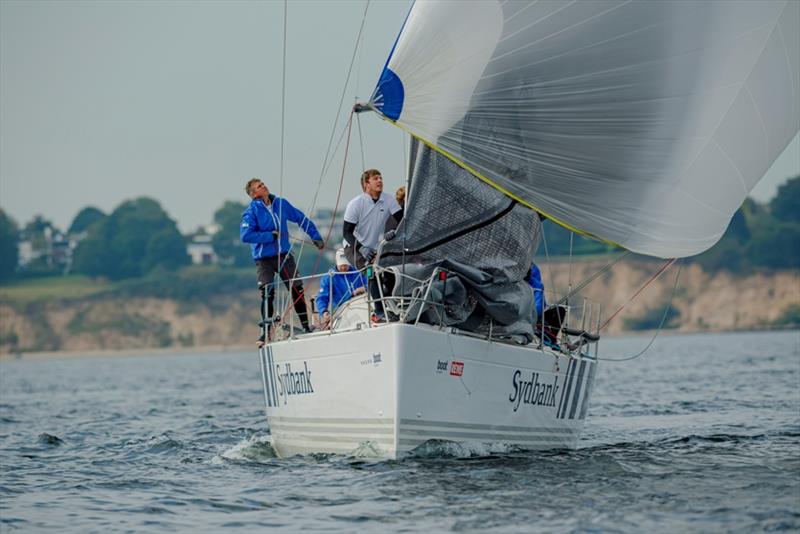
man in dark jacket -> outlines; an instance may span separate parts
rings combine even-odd
[[[261,342],[265,341],[264,332],[268,331],[269,322],[274,314],[273,306],[274,296],[274,277],[277,272],[286,286],[290,287],[294,307],[305,331],[309,331],[308,314],[301,281],[296,281],[290,286],[289,280],[299,276],[294,258],[290,252],[289,236],[287,221],[292,221],[302,228],[311,239],[317,248],[321,249],[325,246],[322,238],[313,222],[286,200],[271,194],[265,184],[256,177],[247,182],[245,190],[252,200],[242,215],[240,230],[241,241],[251,245],[252,256],[256,264],[259,289],[261,293],[261,311],[263,328]],[[265,300],[267,307],[265,311]]]

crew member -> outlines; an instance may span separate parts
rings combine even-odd
[[[320,318],[319,324],[321,328],[327,328],[330,323],[330,312],[354,296],[364,293],[366,284],[364,276],[353,267],[347,259],[343,249],[339,249],[336,254],[336,267],[330,269],[328,275],[321,278],[320,290],[316,298],[316,308]]]
[[[344,216],[343,233],[346,244],[345,252],[352,265],[360,269],[374,260],[377,248],[384,233],[387,219],[394,216],[395,222],[399,222],[397,215],[402,209],[395,198],[383,191],[383,183],[380,171],[373,169],[367,169],[361,176],[362,193],[351,200],[347,205]]]
[[[246,183],[245,190],[252,201],[242,215],[240,230],[241,241],[251,245],[251,250],[256,266],[258,284],[261,297],[262,334],[259,343],[263,344],[273,315],[274,287],[274,277],[277,272],[286,286],[290,287],[295,310],[305,331],[310,331],[307,308],[304,296],[302,282],[298,280],[290,284],[291,279],[299,276],[294,258],[290,251],[289,237],[287,221],[294,222],[304,230],[317,248],[322,249],[325,243],[313,222],[286,200],[270,193],[266,185],[259,178],[253,178]]]
[[[379,243],[384,234],[387,220],[391,217],[395,218],[395,223],[399,222],[397,215],[402,209],[395,198],[383,191],[383,182],[381,174],[377,169],[368,169],[362,173],[361,178],[362,193],[351,200],[347,205],[344,216],[343,233],[346,244],[345,251],[348,260],[359,269],[374,261]],[[375,303],[375,320],[383,320],[383,308],[378,287],[378,282],[374,276],[369,282],[370,295]]]

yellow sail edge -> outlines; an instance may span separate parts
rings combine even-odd
[[[480,172],[458,158],[426,139],[414,133],[404,126],[393,120],[386,117],[380,113],[377,113],[382,119],[397,127],[433,150],[445,157],[477,178],[523,205],[561,226],[575,233],[613,246],[624,250],[628,250],[617,243],[599,237],[579,229],[561,220],[538,208],[484,175]]]

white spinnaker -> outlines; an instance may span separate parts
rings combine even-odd
[[[662,257],[683,257],[705,251],[722,236],[735,210],[800,128],[800,2],[776,0],[710,2],[646,1],[451,2],[416,0],[387,66],[401,80],[404,96],[396,123],[504,190],[565,225],[644,254]]]

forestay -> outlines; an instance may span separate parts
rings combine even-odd
[[[417,0],[411,9],[370,103],[385,117],[503,192],[566,226],[647,255],[683,258],[706,250],[721,237],[737,207],[797,132],[800,116],[800,1],[713,2],[649,1],[526,2]]]

